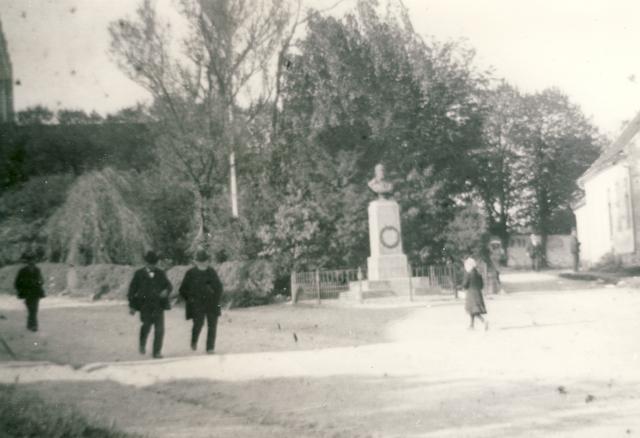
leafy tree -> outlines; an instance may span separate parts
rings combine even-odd
[[[54,112],[47,108],[41,105],[37,105],[17,112],[17,116],[18,124],[23,125],[36,125],[49,124],[53,122],[55,118]]]
[[[518,162],[517,177],[522,183],[520,216],[524,222],[538,231],[544,238],[552,231],[568,232],[571,226],[570,222],[552,228],[552,218],[564,217],[570,219],[570,203],[577,189],[577,179],[597,157],[600,150],[601,138],[593,125],[584,115],[578,106],[570,102],[569,98],[558,89],[548,89],[541,92],[524,96],[523,112],[513,138],[523,147],[523,155]]]
[[[459,260],[463,259],[467,255],[473,255],[478,258],[482,259],[486,259],[487,255],[489,236],[486,220],[482,210],[475,205],[471,204],[459,209],[456,213],[453,219],[446,228],[444,235],[446,243],[445,249],[448,254]]]
[[[474,153],[475,168],[470,179],[473,191],[482,202],[488,223],[488,230],[501,239],[503,248],[508,248],[510,230],[514,223],[514,210],[520,203],[521,182],[518,175],[519,163],[525,152],[521,144],[517,141],[516,132],[520,125],[524,102],[520,93],[510,85],[503,81],[494,89],[487,91],[483,100],[483,115],[482,144]]]
[[[195,229],[194,245],[202,243],[210,234],[213,219],[208,216],[208,205],[224,193],[224,179],[227,175],[226,154],[238,149],[243,141],[241,135],[267,100],[268,87],[256,98],[251,92],[251,81],[260,78],[261,73],[268,77],[269,64],[276,52],[292,14],[286,0],[263,0],[252,2],[241,0],[180,0],[180,11],[187,25],[186,37],[178,39],[173,37],[168,24],[163,24],[150,0],[143,0],[134,19],[121,19],[110,26],[112,53],[120,66],[128,76],[148,90],[153,98],[152,114],[158,122],[158,154],[166,168],[178,173],[191,187],[195,197]],[[241,110],[238,102],[241,96],[247,96],[249,109]],[[181,50],[171,50],[179,46]]]
[[[94,124],[103,122],[103,117],[99,114],[97,112],[93,111],[89,114],[82,110],[61,109],[57,111],[56,117],[59,124],[64,125]]]
[[[289,53],[289,66],[283,80],[283,108],[280,117],[280,142],[275,145],[272,183],[286,193],[300,193],[319,209],[316,214],[318,223],[323,224],[323,217],[335,218],[327,234],[316,232],[317,239],[329,238],[324,247],[332,263],[346,263],[342,246],[332,247],[337,237],[351,236],[364,244],[351,246],[357,251],[348,256],[348,263],[362,263],[368,253],[366,231],[366,202],[372,198],[365,186],[376,162],[383,162],[397,187],[397,198],[403,208],[403,237],[409,256],[415,259],[426,253],[436,254],[443,243],[441,233],[453,213],[455,197],[466,190],[465,181],[471,167],[469,152],[480,135],[481,120],[477,113],[480,88],[484,86],[484,75],[473,68],[473,53],[457,45],[426,42],[414,32],[405,9],[382,16],[378,13],[376,1],[360,1],[355,12],[341,19],[311,14],[308,20],[308,33],[296,45],[300,54]],[[341,169],[340,174],[349,177],[351,188],[326,182],[323,169]],[[342,220],[333,215],[343,204],[335,201],[349,191],[357,201],[346,206]],[[350,157],[341,164],[339,156]]]

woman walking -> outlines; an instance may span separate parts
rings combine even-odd
[[[470,324],[469,329],[473,331],[474,327],[475,317],[481,320],[485,326],[485,330],[488,330],[489,323],[482,315],[487,314],[482,293],[483,285],[482,275],[478,272],[475,261],[471,256],[464,261],[465,274],[463,282],[463,287],[466,291],[465,309],[470,316]]]

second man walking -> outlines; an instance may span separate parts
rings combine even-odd
[[[206,350],[208,354],[214,354],[216,336],[217,322],[220,315],[220,301],[223,291],[223,286],[216,272],[208,263],[209,259],[208,254],[203,250],[198,250],[195,257],[195,266],[187,271],[181,285],[179,291],[186,304],[186,317],[193,320],[191,340],[191,347],[194,352],[197,348],[198,339],[206,317],[207,323],[207,331]]]

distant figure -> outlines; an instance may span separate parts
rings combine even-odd
[[[571,231],[570,244],[570,251],[572,255],[573,261],[573,271],[577,273],[579,269],[580,257],[580,243],[577,237],[577,232],[575,228]]]
[[[139,350],[141,354],[145,354],[147,340],[152,326],[154,327],[153,358],[162,358],[161,352],[164,334],[164,311],[170,309],[169,297],[172,287],[164,271],[156,267],[159,258],[152,250],[144,255],[146,266],[135,272],[130,285],[128,293],[130,312],[133,316],[136,311],[140,311],[141,326],[139,340]]]
[[[209,264],[209,257],[206,251],[200,250],[195,255],[194,266],[186,272],[179,291],[186,304],[186,318],[193,320],[191,339],[191,347],[193,351],[197,350],[198,339],[206,317],[207,325],[206,353],[214,354],[218,318],[221,314],[220,305],[220,299],[223,292],[223,286],[216,272]]]
[[[464,262],[465,274],[462,287],[466,290],[465,309],[470,316],[470,324],[469,329],[474,329],[475,318],[481,319],[485,326],[485,330],[488,330],[488,320],[485,320],[482,315],[487,314],[482,293],[483,285],[482,275],[477,271],[476,262],[472,257],[468,257]]]
[[[15,288],[19,299],[24,299],[28,313],[27,322],[27,329],[34,332],[38,331],[38,320],[37,316],[40,299],[44,298],[45,294],[43,286],[44,283],[41,271],[35,264],[35,255],[29,253],[22,256],[27,265],[19,270],[15,280]]]
[[[540,239],[540,236],[532,233],[530,236],[529,242],[527,244],[527,252],[530,258],[531,258],[532,268],[535,271],[539,271],[541,267],[542,261],[542,247]]]
[[[382,164],[377,164],[374,169],[375,174],[373,179],[368,182],[368,187],[374,192],[378,195],[379,199],[383,199],[391,196],[393,189],[393,184],[390,182],[385,180],[384,167]]]

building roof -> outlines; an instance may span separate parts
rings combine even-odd
[[[587,170],[578,180],[579,184],[582,185],[587,180],[591,178],[607,168],[619,162],[627,157],[627,146],[640,130],[640,111],[630,122],[628,122],[625,126],[615,141],[608,146]]]

